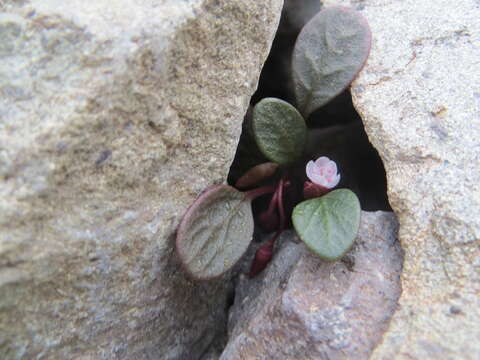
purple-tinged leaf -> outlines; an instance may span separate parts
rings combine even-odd
[[[330,101],[348,87],[363,67],[370,51],[371,43],[371,33],[368,23],[359,13],[352,9],[343,7],[329,7],[321,11],[305,25],[298,37],[295,46],[292,60],[294,88],[298,107],[305,118],[317,109]]]
[[[219,185],[211,188],[202,193],[189,208],[183,218],[177,231],[176,246],[177,253],[185,269],[194,279],[201,280],[211,279],[220,276],[234,266],[244,253],[251,241],[254,227],[251,205],[251,199],[241,192],[227,185]]]
[[[254,167],[249,170],[242,176],[237,181],[235,185],[238,188],[247,188],[258,184],[262,181],[267,179],[272,176],[273,176],[279,166],[278,164],[270,162],[266,162],[258,165]]]

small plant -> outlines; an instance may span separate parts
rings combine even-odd
[[[365,63],[370,50],[371,37],[368,25],[361,15],[350,9],[341,7],[331,7],[321,11],[304,27],[296,41],[292,62],[294,83],[298,109],[283,100],[272,98],[266,98],[257,103],[246,129],[263,156],[270,161],[255,165],[236,181],[235,187],[220,185],[207,189],[197,198],[184,215],[177,233],[176,244],[178,255],[187,272],[194,278],[199,280],[215,278],[229,270],[243,256],[251,241],[254,228],[254,220],[251,204],[256,198],[270,196],[268,207],[257,216],[257,223],[265,230],[275,234],[258,248],[250,270],[250,276],[255,276],[264,269],[272,257],[275,241],[291,222],[301,240],[315,253],[323,259],[331,261],[341,258],[351,247],[358,231],[361,210],[358,198],[348,189],[332,190],[339,184],[340,178],[336,163],[324,156],[313,161],[311,154],[306,153],[308,138],[308,130],[305,119],[348,87]]]

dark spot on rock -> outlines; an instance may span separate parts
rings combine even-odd
[[[353,272],[354,270],[355,263],[355,259],[353,255],[352,254],[348,254],[342,258],[341,261],[346,267],[348,271]]]
[[[68,144],[62,141],[61,141],[56,144],[56,151],[60,154],[65,153],[68,147]]]
[[[95,165],[98,166],[99,166],[104,162],[111,156],[112,152],[110,150],[106,150],[102,152],[98,158],[95,162]]]
[[[450,313],[453,315],[458,315],[462,313],[461,309],[459,307],[455,306],[451,306],[450,309]]]
[[[148,126],[156,132],[160,132],[160,128],[159,127],[156,123],[152,121],[148,121]]]
[[[439,138],[440,140],[444,140],[448,137],[448,133],[440,126],[437,124],[433,124],[430,128]]]

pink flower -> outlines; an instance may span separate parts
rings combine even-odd
[[[335,162],[330,160],[328,157],[321,157],[314,161],[310,161],[307,163],[306,170],[307,177],[314,183],[328,189],[332,189],[334,187],[338,184],[340,180],[340,176],[337,172],[337,166]]]

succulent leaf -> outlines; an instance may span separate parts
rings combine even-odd
[[[237,181],[234,185],[238,188],[245,188],[259,184],[261,181],[265,180],[274,175],[278,167],[278,164],[270,162],[266,162],[253,167],[249,170],[242,176]]]
[[[254,106],[252,127],[257,144],[262,153],[270,160],[281,165],[286,165],[292,163],[301,156],[306,142],[307,130],[305,122],[300,113],[290,104],[282,100],[274,98],[265,98]]]
[[[302,202],[295,207],[292,216],[292,222],[297,233],[303,242],[314,252],[323,259],[331,261],[341,258],[352,246],[359,227],[361,210],[359,201],[356,195],[351,191],[347,189],[337,189],[321,197],[308,200]]]
[[[302,113],[306,118],[317,109],[330,101],[348,87],[363,67],[370,51],[371,43],[371,33],[368,23],[359,13],[352,9],[343,7],[329,7],[321,11],[305,25],[298,37],[294,49],[292,61],[294,88],[297,100],[297,104]]]
[[[185,269],[194,279],[205,280],[220,276],[234,266],[244,253],[251,241],[254,227],[251,205],[251,200],[247,198],[245,194],[227,185],[218,185],[207,190],[199,196],[186,212],[177,231],[176,244],[177,253]]]

